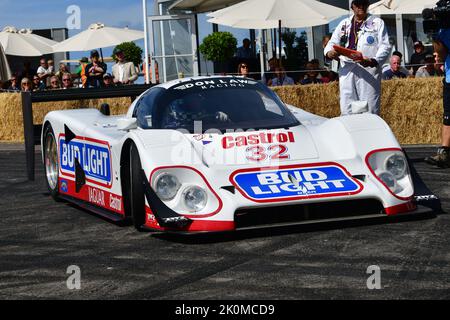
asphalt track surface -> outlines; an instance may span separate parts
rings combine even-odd
[[[56,203],[47,195],[44,183],[43,169],[37,156],[37,178],[33,184],[25,180],[25,155],[19,146],[0,145],[0,299],[276,299],[450,299],[450,215],[444,212],[450,212],[450,171],[429,167],[420,159],[436,150],[432,147],[408,148],[407,152],[419,173],[433,192],[441,198],[444,213],[433,216],[392,220],[379,219],[360,222],[331,223],[280,229],[242,232],[210,237],[157,236],[147,232],[139,233],[131,227],[119,226],[64,202]],[[67,267],[75,264],[81,268],[81,290],[69,290],[66,285]],[[382,290],[369,290],[366,285],[367,268],[372,265],[380,266]]]

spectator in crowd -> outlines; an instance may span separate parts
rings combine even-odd
[[[416,78],[422,78],[436,76],[437,74],[435,67],[435,58],[433,55],[429,54],[425,56],[425,65],[418,68],[417,72],[416,73]]]
[[[318,79],[319,73],[319,65],[316,63],[319,61],[315,61],[311,60],[313,61],[308,62],[306,66],[306,68],[307,72],[305,77],[300,82],[301,85],[316,84],[321,84],[324,82],[320,79]]]
[[[256,57],[255,56],[251,47],[251,43],[250,39],[246,38],[243,41],[243,45],[240,47],[238,47],[236,52],[235,57],[239,59],[253,59]]]
[[[381,78],[382,74],[381,66],[387,59],[391,51],[391,47],[387,30],[385,23],[381,18],[368,14],[369,0],[352,0],[351,7],[353,14],[351,17],[343,19],[336,28],[331,39],[324,50],[324,54],[330,59],[340,61],[341,67],[339,71],[340,100],[341,114],[346,115],[352,114],[352,103],[358,101],[366,101],[368,104],[369,113],[380,114],[381,96]],[[356,50],[362,53],[363,57],[359,62],[342,55],[334,49],[333,45],[340,45],[352,50]]]
[[[400,65],[401,65],[399,70],[408,77],[413,77],[412,73],[413,72],[409,70],[402,65],[403,54],[402,53],[398,51],[394,51],[392,54],[392,56],[396,56],[400,58]],[[382,71],[383,73],[391,69],[391,64],[389,60],[389,63],[384,64],[383,67]]]
[[[52,76],[50,79],[50,87],[47,89],[52,90],[57,90],[61,88],[59,78],[56,76]]]
[[[81,80],[81,87],[86,88],[87,83],[86,66],[88,65],[89,61],[87,57],[82,57],[79,61],[79,67],[75,70],[75,74],[77,78]]]
[[[410,63],[412,66],[412,74],[416,77],[416,73],[420,66],[424,64],[426,55],[425,48],[422,42],[418,41],[414,43],[414,52],[411,56]]]
[[[339,68],[339,63],[338,61],[333,59],[329,59],[325,54],[324,56],[324,66],[329,72],[333,72],[335,74],[333,75],[332,75],[328,78],[334,77],[338,77],[338,74],[336,74]],[[332,35],[330,34],[328,34],[324,36],[322,40],[322,46],[324,50],[331,39]],[[336,79],[332,81],[334,81],[337,79],[335,78]]]
[[[444,76],[445,74],[445,68],[444,64],[440,61],[440,58],[437,52],[434,52],[433,55],[435,62],[434,67],[435,65],[436,75],[439,76]]]
[[[33,78],[33,91],[38,91],[45,90],[46,86],[44,82],[42,81],[38,75],[34,75]]]
[[[433,47],[436,57],[437,62],[444,63],[445,76],[443,80],[443,95],[442,93],[443,101],[443,122],[441,140],[441,145],[438,149],[436,155],[427,157],[424,159],[426,163],[437,166],[441,168],[450,168],[450,28],[445,29],[441,29],[433,42]]]
[[[383,80],[389,80],[399,78],[406,78],[407,74],[404,73],[400,70],[401,66],[401,59],[398,55],[393,55],[390,60],[390,69],[387,70],[383,72],[382,77]]]
[[[21,91],[26,92],[31,92],[33,87],[32,84],[31,80],[25,77],[21,79]]]
[[[21,89],[18,85],[18,81],[16,76],[12,76],[9,81],[10,85],[9,84],[8,90],[13,91],[20,91]]]
[[[249,67],[247,63],[240,63],[238,66],[238,70],[237,72],[239,76],[248,77],[249,77]]]
[[[47,63],[48,63],[48,72],[52,75],[56,74],[55,73],[54,61],[50,59]]]
[[[293,79],[287,76],[284,68],[282,67],[276,67],[275,70],[275,75],[276,77],[272,79],[271,84],[273,86],[277,86],[294,85],[295,83]]]
[[[336,72],[329,70],[324,70],[319,73],[321,77],[320,76],[320,80],[324,83],[328,83],[338,81],[339,77],[339,76]]]
[[[47,84],[47,78],[48,80],[50,76],[51,78],[51,71],[45,58],[41,58],[43,59],[40,59],[40,65],[38,69],[37,70],[37,75],[39,76],[40,80]]]
[[[63,74],[61,78],[62,84],[62,89],[71,89],[73,88],[73,84],[72,77],[70,73],[67,72]]]
[[[262,81],[265,84],[269,86],[271,85],[271,82],[272,80],[275,76],[275,68],[279,66],[279,64],[278,59],[277,59],[273,57],[274,58],[272,58],[268,60],[269,70],[263,74]]]
[[[331,39],[331,34],[326,34],[328,35],[323,36],[322,41],[322,48],[325,49],[328,43]],[[334,60],[329,59],[325,54],[324,56],[324,66],[329,67],[331,67],[331,62]]]
[[[63,76],[65,73],[69,73],[69,71],[67,65],[63,63],[60,63],[59,65],[59,69],[55,74],[60,80],[61,82],[63,77]]]
[[[103,77],[103,86],[106,87],[114,87],[115,85],[115,83],[114,83],[112,75],[110,73],[106,73]]]
[[[100,61],[99,54],[97,50],[92,50],[90,55],[91,59],[91,63],[87,64],[85,68],[85,72],[87,77],[86,82],[86,88],[97,88],[103,86],[103,76],[107,70],[107,66],[105,63]]]
[[[117,62],[112,68],[112,74],[114,78],[114,83],[117,85],[128,85],[132,84],[137,80],[138,76],[136,69],[133,62],[129,62],[126,60],[125,53],[120,49],[116,49],[114,54],[117,58]]]

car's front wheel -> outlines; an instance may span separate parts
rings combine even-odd
[[[59,169],[57,143],[53,130],[50,124],[47,124],[44,130],[43,148],[43,152],[45,173],[46,179],[45,179],[47,187],[53,199],[58,200],[58,190],[59,182],[58,184]]]
[[[129,206],[134,225],[137,230],[142,230],[142,227],[145,223],[145,205],[143,178],[141,174],[142,168],[139,153],[135,144],[133,142],[130,146],[129,159],[129,190],[128,194]]]

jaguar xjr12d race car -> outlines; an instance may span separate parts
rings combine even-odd
[[[111,219],[133,221],[136,228],[170,232],[217,232],[271,225],[288,225],[313,221],[395,215],[431,211],[415,203],[413,180],[407,159],[387,124],[377,115],[365,114],[326,119],[284,104],[272,90],[251,79],[232,77],[200,77],[174,81],[153,87],[136,99],[131,105],[127,114],[122,116],[108,116],[95,109],[86,109],[51,112],[45,117],[42,134],[43,158],[48,188],[52,196],[73,202]]]

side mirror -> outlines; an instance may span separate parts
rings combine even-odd
[[[360,114],[369,112],[368,103],[367,101],[355,101],[351,103],[352,114]]]
[[[135,118],[122,118],[117,120],[117,126],[118,130],[128,131],[130,130],[137,129],[137,119]]]

